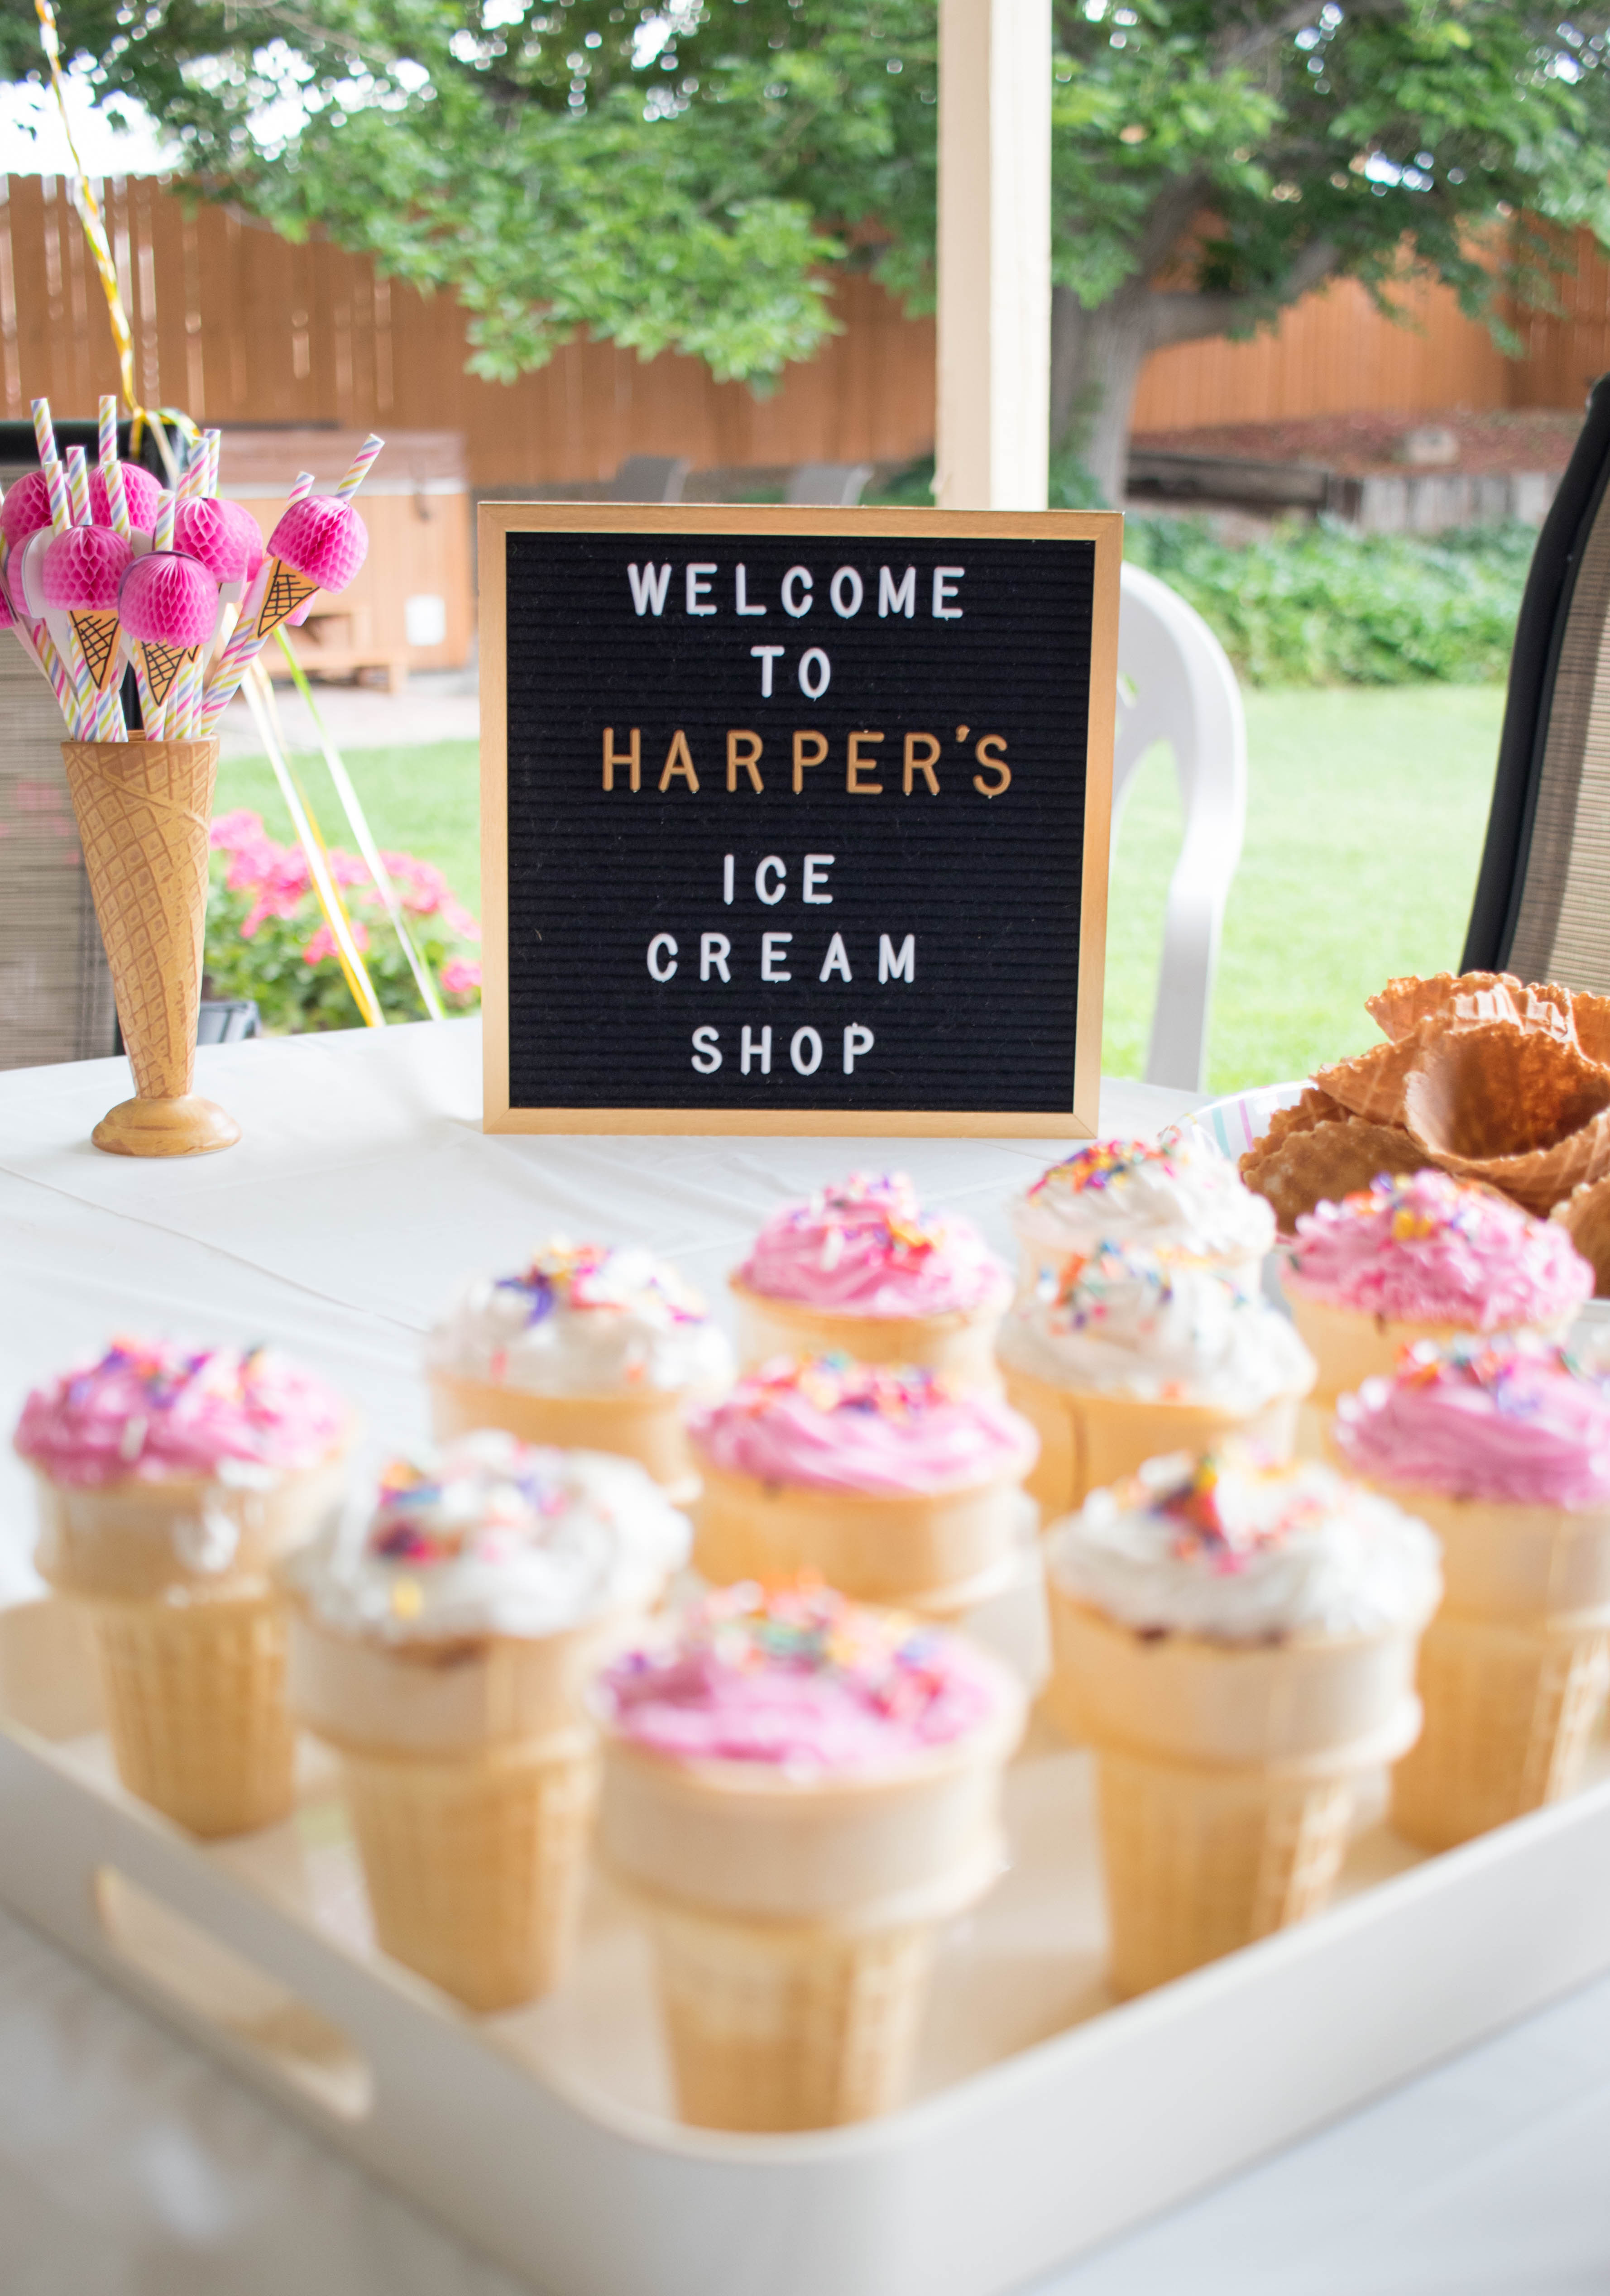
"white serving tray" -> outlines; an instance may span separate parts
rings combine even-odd
[[[1103,1927],[1086,1757],[1032,1741],[1007,1783],[1014,1866],[998,1892],[946,1943],[915,2103],[885,2121],[808,2136],[739,2137],[688,2130],[670,2119],[643,1940],[603,1885],[592,1891],[572,1981],[535,2009],[479,2022],[371,1951],[356,1864],[325,1771],[310,1757],[296,1823],[229,1844],[202,1847],[119,1792],[98,1734],[87,1657],[70,1617],[47,1601],[0,1612],[0,1899],[313,2125],[324,2138],[553,2296],[996,2296],[1207,2185],[1610,1967],[1610,1783],[1447,1856],[1424,1861],[1378,1827],[1354,1843],[1342,1902],[1327,1915],[1131,2005],[1112,2008],[1102,1982]]]

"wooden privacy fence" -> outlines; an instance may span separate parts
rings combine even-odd
[[[100,186],[133,333],[138,389],[146,405],[176,404],[208,422],[462,430],[471,486],[477,490],[604,479],[629,452],[686,455],[699,467],[906,460],[932,444],[934,337],[932,321],[908,317],[867,278],[850,274],[835,285],[835,312],[842,329],[811,363],[791,366],[769,399],[712,380],[700,362],[668,355],[646,363],[609,343],[578,342],[511,387],[466,374],[466,320],[454,301],[378,278],[370,261],[318,241],[295,246],[232,209],[184,201],[155,178],[115,178]],[[1580,406],[1589,379],[1610,365],[1610,269],[1583,234],[1563,318],[1525,322],[1525,357],[1508,362],[1443,289],[1419,285],[1405,297],[1412,324],[1392,324],[1349,282],[1305,299],[1274,332],[1248,342],[1187,344],[1154,356],[1141,378],[1136,427],[1165,429],[1362,409]],[[62,414],[88,414],[118,378],[104,307],[64,180],[12,176],[0,206],[0,387],[7,415],[26,416],[29,398],[44,392]]]

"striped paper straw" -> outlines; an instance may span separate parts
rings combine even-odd
[[[247,668],[265,642],[256,627],[276,562],[266,555],[257,578],[244,601],[234,632],[217,660],[206,689],[202,732],[215,732],[219,716],[238,690]],[[287,498],[287,507],[308,497],[316,483],[313,472],[300,472]]]
[[[66,671],[45,625],[42,621],[29,625],[37,656],[51,684],[69,732],[75,738],[79,738],[79,729],[73,696]]]
[[[113,393],[100,396],[98,412],[99,433],[99,463],[103,469],[117,460],[118,398]]]
[[[221,452],[221,431],[214,427],[203,434],[207,453],[207,475],[204,494],[214,498],[218,497],[219,481]]]
[[[69,448],[66,459],[66,471],[72,520],[75,525],[88,525],[90,521],[86,455],[83,447],[73,446]]]
[[[57,458],[49,401],[42,398],[31,401],[32,415],[40,461],[42,467]]]
[[[379,435],[371,433],[366,438],[349,470],[336,488],[336,499],[349,501],[358,488],[368,473],[383,446],[384,440]]]
[[[132,529],[127,502],[127,493],[121,462],[114,457],[104,465],[110,512],[113,531],[124,540],[131,540]]]
[[[161,496],[153,535],[153,550],[160,552],[171,552],[174,545],[175,524],[178,496],[176,490],[168,490]]]
[[[60,533],[67,530],[72,523],[66,475],[59,460],[53,456],[43,466],[47,481],[53,531]]]

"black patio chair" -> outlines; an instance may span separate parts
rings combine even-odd
[[[1517,625],[1492,803],[1461,969],[1503,971],[1597,994],[1610,994],[1610,375],[1593,386],[1582,430],[1536,545]]]

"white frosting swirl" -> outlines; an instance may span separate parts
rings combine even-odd
[[[1233,1267],[1253,1265],[1274,1246],[1276,1219],[1267,1201],[1243,1184],[1234,1165],[1204,1133],[1196,1128],[1170,1128],[1154,1143],[1117,1139],[1097,1142],[1050,1167],[1011,1208],[1011,1221],[1024,1253],[1026,1276],[1033,1276],[1036,1259],[1090,1253],[1103,1241],[1171,1247]]]
[[[702,1300],[669,1264],[644,1250],[553,1242],[541,1248],[518,1275],[476,1278],[467,1284],[426,1343],[428,1368],[460,1377],[546,1395],[608,1395],[644,1389],[715,1392],[730,1382],[734,1366],[729,1343],[708,1316]]]
[[[1288,1319],[1219,1267],[1180,1254],[1103,1242],[1089,1254],[1045,1269],[1013,1306],[997,1344],[1001,1360],[1053,1385],[1149,1399],[1203,1404],[1251,1414],[1278,1397],[1305,1394],[1316,1377],[1314,1362]]]
[[[1260,1644],[1300,1635],[1331,1637],[1409,1629],[1430,1619],[1442,1593],[1439,1542],[1424,1524],[1377,1495],[1315,1462],[1270,1467],[1249,1455],[1228,1452],[1200,1462],[1184,1455],[1153,1460],[1125,1485],[1093,1494],[1056,1536],[1049,1567],[1063,1591],[1138,1632],[1174,1631],[1232,1644]]]
[[[389,1643],[449,1640],[484,1635],[544,1637],[609,1613],[649,1608],[688,1554],[691,1528],[638,1464],[613,1456],[528,1447],[501,1431],[481,1431],[417,1459],[395,1461],[382,1477],[378,1506],[367,1521],[351,1516],[287,1561],[283,1576],[331,1629]]]

